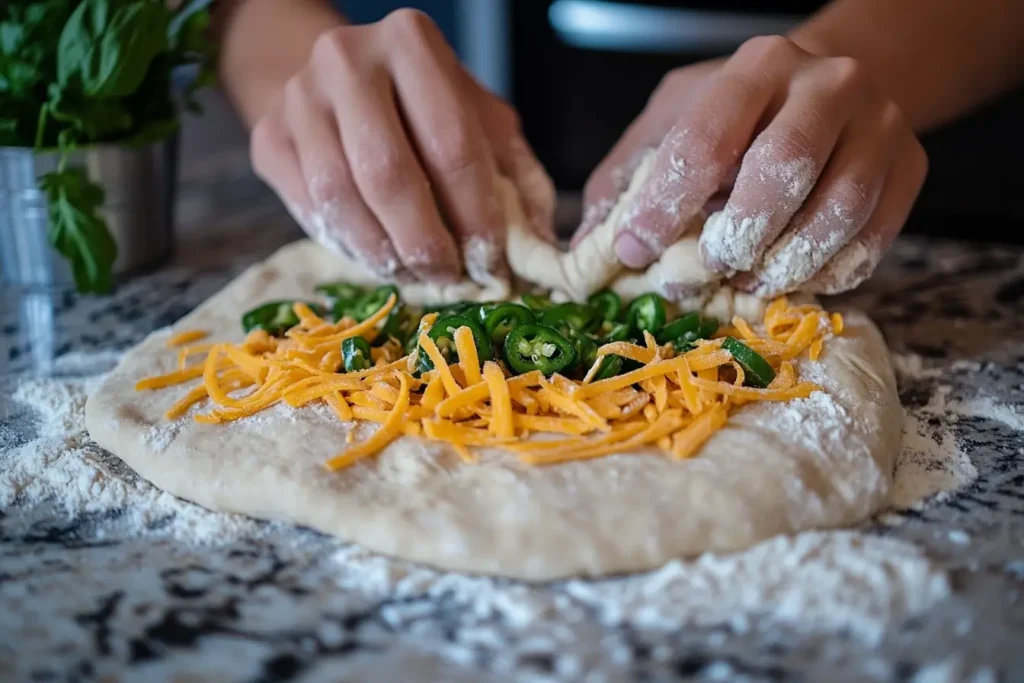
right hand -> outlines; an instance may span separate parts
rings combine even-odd
[[[495,183],[496,173],[508,176],[519,189],[530,224],[542,236],[553,240],[554,186],[522,136],[516,112],[508,104],[485,90],[465,71],[433,22],[421,12],[400,9],[373,25],[335,27],[319,37],[305,66],[291,78],[273,105],[253,129],[250,154],[257,174],[276,190],[305,231],[320,243],[349,255],[380,277],[398,280],[418,279],[442,284],[460,279],[464,262],[470,277],[482,283],[504,273],[505,221]]]

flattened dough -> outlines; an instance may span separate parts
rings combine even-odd
[[[466,465],[443,445],[406,437],[394,442],[381,455],[334,474],[323,469],[325,459],[345,449],[345,434],[352,428],[363,438],[375,427],[340,423],[325,409],[279,407],[227,426],[194,423],[191,414],[171,424],[161,417],[187,387],[140,393],[133,388],[139,377],[174,370],[176,354],[165,348],[169,334],[186,329],[209,329],[216,339],[240,341],[239,312],[262,300],[307,296],[318,281],[351,278],[345,263],[310,241],[286,246],[266,262],[252,268],[173,327],[154,334],[128,353],[86,405],[87,426],[93,438],[159,487],[211,509],[306,525],[377,551],[446,568],[536,580],[650,569],[674,557],[742,549],[773,535],[857,523],[875,512],[886,500],[903,421],[883,339],[863,314],[849,314],[846,335],[830,343],[821,363],[803,362],[800,368],[830,391],[791,403],[746,405],[692,460],[678,462],[646,452],[542,468],[527,466],[501,451],[485,451],[479,465]]]

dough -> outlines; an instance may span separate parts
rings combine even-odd
[[[506,219],[507,229],[506,253],[510,269],[515,276],[526,283],[551,290],[555,301],[585,301],[590,294],[604,287],[610,287],[624,297],[631,298],[648,291],[657,291],[686,311],[700,309],[727,321],[735,314],[756,320],[764,311],[764,302],[756,297],[724,287],[719,277],[704,267],[699,253],[700,217],[684,232],[682,237],[645,271],[628,271],[615,256],[614,243],[619,223],[653,168],[656,153],[652,150],[646,153],[633,175],[627,188],[604,220],[573,250],[565,251],[537,237],[528,226],[515,187],[509,180],[500,177],[496,180]],[[506,299],[514,288],[510,282],[495,281],[483,286],[468,279],[453,285],[439,286],[422,283],[399,284],[403,299],[415,303],[449,303],[462,300],[479,301]],[[351,282],[367,285],[387,283],[342,253],[333,257],[344,266],[344,277]],[[685,291],[677,291],[672,285],[682,282],[691,286]]]
[[[228,425],[199,425],[190,415],[169,424],[162,415],[188,388],[184,387],[137,393],[133,386],[140,377],[174,370],[176,354],[165,346],[171,332],[198,328],[211,331],[214,339],[241,341],[240,311],[267,299],[309,296],[315,283],[352,277],[347,265],[313,242],[303,241],[285,247],[263,264],[253,267],[173,327],[153,334],[129,352],[86,405],[86,420],[91,436],[160,488],[210,509],[306,525],[377,551],[450,569],[539,580],[650,569],[675,557],[740,550],[770,536],[814,528],[846,526],[862,521],[885,504],[903,421],[883,338],[863,314],[848,314],[846,335],[829,343],[823,361],[798,363],[801,373],[829,389],[797,402],[746,405],[690,460],[680,462],[645,452],[548,467],[531,467],[500,451],[483,451],[480,464],[466,465],[444,445],[407,437],[396,441],[378,456],[335,474],[324,469],[324,460],[343,450],[349,429],[364,439],[375,426],[339,423],[327,409],[280,407]]]

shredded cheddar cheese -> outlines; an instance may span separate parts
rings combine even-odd
[[[799,379],[793,360],[804,354],[815,360],[825,353],[827,340],[844,332],[843,318],[814,306],[792,306],[784,297],[771,302],[758,328],[737,317],[713,339],[698,340],[690,351],[681,352],[645,333],[643,345],[613,341],[598,348],[597,359],[581,382],[535,371],[512,377],[495,361],[481,362],[471,330],[464,327],[453,332],[455,361],[450,362],[427,333],[437,316],[424,316],[417,331],[420,351],[407,355],[392,341],[373,349],[373,368],[352,372],[341,371],[341,341],[358,336],[372,341],[398,300],[393,294],[376,313],[359,323],[347,318],[332,324],[303,303],[294,305],[299,323],[277,339],[258,329],[239,343],[194,343],[209,336],[202,330],[188,330],[175,335],[167,344],[178,351],[175,371],[139,380],[135,388],[142,392],[195,382],[166,412],[167,420],[182,419],[201,403],[210,409],[192,416],[198,422],[218,425],[247,417],[280,403],[299,411],[317,403],[326,406],[339,421],[359,420],[380,425],[366,440],[356,440],[350,427],[346,432],[346,448],[325,463],[330,470],[341,469],[375,455],[401,436],[419,436],[448,444],[466,465],[480,460],[476,448],[499,448],[530,465],[550,465],[654,448],[678,460],[690,458],[728,422],[730,414],[747,402],[804,399],[821,387]],[[727,333],[738,337],[772,366],[776,376],[765,389],[745,386],[746,370],[721,344]],[[640,365],[635,369],[607,379],[593,380],[605,357],[615,354]],[[419,376],[417,353],[425,353],[434,367]],[[558,435],[532,440],[533,434]]]
[[[203,330],[189,330],[179,333],[168,340],[167,345],[172,348],[177,347],[184,346],[203,339],[207,337],[209,333]]]

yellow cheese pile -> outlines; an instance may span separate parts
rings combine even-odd
[[[495,361],[480,363],[470,329],[461,327],[454,335],[459,362],[449,365],[426,333],[437,315],[425,316],[419,330],[420,347],[432,360],[435,368],[415,378],[416,354],[404,355],[396,341],[373,349],[374,368],[356,372],[340,372],[342,340],[359,335],[371,341],[397,301],[394,295],[375,315],[358,324],[349,319],[330,324],[301,302],[294,307],[300,323],[279,339],[254,330],[242,344],[218,343],[191,344],[207,336],[201,331],[186,331],[169,342],[179,348],[178,371],[140,380],[137,390],[153,390],[200,379],[166,414],[168,420],[180,419],[192,405],[206,400],[213,408],[194,417],[201,423],[225,423],[253,415],[281,402],[296,409],[319,401],[327,404],[341,421],[362,420],[382,425],[367,440],[352,444],[326,464],[336,470],[376,454],[402,434],[448,443],[467,463],[476,461],[475,447],[505,448],[527,464],[541,465],[600,457],[656,445],[674,459],[689,458],[727,421],[730,412],[747,402],[803,399],[821,387],[799,380],[791,361],[806,351],[813,360],[821,354],[825,339],[842,333],[843,319],[814,305],[792,306],[784,297],[773,302],[765,312],[763,336],[759,336],[739,317],[710,340],[698,341],[695,349],[677,355],[671,345],[659,346],[647,332],[644,346],[619,341],[600,347],[598,360],[582,382],[535,372],[510,377]],[[767,389],[744,387],[744,370],[721,345],[725,336],[735,336],[767,360],[778,374]],[[640,368],[612,378],[592,381],[602,358],[612,353],[642,363]],[[529,439],[539,433],[560,435],[560,438]],[[205,360],[191,365],[191,358],[205,354]]]

